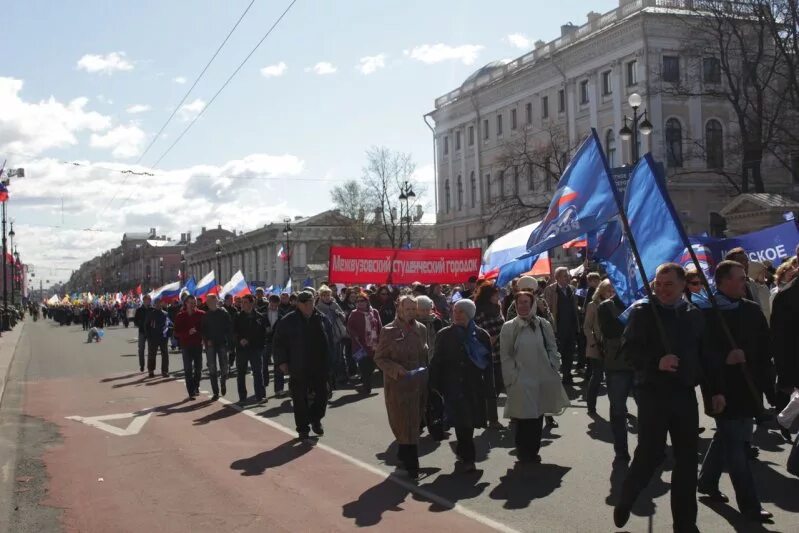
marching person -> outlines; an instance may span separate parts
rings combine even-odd
[[[242,406],[247,402],[246,378],[248,363],[252,371],[256,401],[260,403],[266,400],[266,395],[262,371],[262,354],[265,344],[266,329],[263,316],[254,309],[255,303],[254,296],[246,293],[241,299],[241,311],[233,319],[236,351],[237,385],[239,398],[238,404]]]
[[[429,350],[429,356],[432,360],[435,348],[435,341],[437,333],[444,327],[443,321],[436,315],[434,310],[435,304],[428,296],[416,296],[417,309],[416,320],[425,326],[427,334],[427,343]]]
[[[221,385],[221,396],[226,395],[226,382],[228,375],[228,352],[234,348],[233,322],[231,317],[225,308],[220,306],[217,294],[207,294],[206,303],[208,309],[203,317],[202,324],[202,332],[205,343],[207,364],[214,400],[218,399]]]
[[[486,371],[487,377],[485,384],[488,388],[486,396],[487,404],[487,415],[489,426],[493,429],[502,429],[502,425],[499,421],[497,401],[500,392],[504,390],[500,360],[499,343],[499,336],[504,322],[499,301],[499,289],[491,283],[485,283],[478,288],[475,297],[476,312],[474,319],[476,325],[488,334],[491,345],[492,363]]]
[[[194,400],[199,394],[199,386],[202,374],[202,350],[203,344],[202,325],[205,312],[196,309],[196,299],[192,294],[185,298],[182,310],[178,312],[175,318],[174,334],[179,341],[183,359],[184,377],[189,400]]]
[[[590,375],[586,398],[587,404],[587,411],[589,415],[596,415],[596,404],[599,391],[604,376],[603,351],[603,341],[598,319],[598,308],[601,303],[615,296],[615,292],[610,280],[606,280],[600,282],[593,294],[585,309],[585,317],[583,328],[586,341],[586,357],[589,367]]]
[[[274,362],[273,353],[273,343],[274,335],[278,322],[283,316],[279,309],[280,297],[272,293],[268,298],[268,305],[264,313],[266,329],[266,344],[265,355],[263,363],[263,372],[264,386],[268,388],[269,382],[269,366],[273,363],[275,398],[283,398],[286,396],[285,385],[285,376],[280,370]]]
[[[501,365],[507,397],[504,416],[515,421],[515,440],[518,462],[523,463],[539,463],[541,459],[539,454],[544,415],[560,415],[569,406],[570,402],[557,371],[560,361],[555,335],[549,322],[535,315],[536,298],[531,292],[520,290],[514,297],[517,317],[503,325],[500,335],[500,349]]]
[[[724,410],[715,416],[717,429],[703,461],[698,481],[698,491],[713,500],[726,503],[729,499],[719,491],[719,481],[725,465],[732,481],[739,510],[746,517],[753,521],[764,522],[772,519],[772,514],[762,509],[749,464],[748,452],[754,425],[753,419],[763,413],[762,394],[770,385],[771,367],[768,324],[758,305],[745,299],[747,276],[743,266],[735,261],[723,261],[717,265],[714,276],[717,289],[715,297],[719,307],[719,312],[705,311],[704,356],[716,359],[718,367],[722,368],[721,392],[727,402]],[[727,324],[726,330],[721,327],[719,318]],[[734,346],[727,335],[728,331],[734,341]]]
[[[333,336],[332,340],[335,351],[330,367],[331,374],[329,379],[331,386],[331,391],[334,386],[346,386],[347,378],[346,363],[343,356],[343,351],[341,347],[341,342],[346,336],[345,313],[333,297],[333,291],[328,286],[324,285],[319,288],[319,299],[315,308],[329,320],[332,325]]]
[[[141,307],[138,308],[133,316],[133,324],[139,331],[139,342],[138,346],[139,350],[139,372],[144,372],[144,350],[147,345],[147,315],[150,311],[150,303],[152,299],[148,293],[142,299]]]
[[[552,324],[557,340],[557,348],[561,358],[561,371],[563,384],[573,385],[572,368],[577,342],[578,331],[579,327],[577,297],[574,290],[569,284],[569,270],[565,267],[558,267],[555,272],[555,278],[556,282],[546,287],[544,291],[544,298],[554,320]]]
[[[146,327],[148,347],[148,357],[147,366],[149,373],[149,377],[155,377],[156,357],[159,350],[161,351],[161,373],[162,377],[167,377],[169,370],[169,355],[168,348],[169,326],[169,321],[166,309],[167,305],[163,300],[158,300],[155,305],[149,311],[146,316]]]
[[[799,282],[795,276],[791,281],[781,287],[774,297],[772,304],[772,312],[770,326],[773,355],[775,360],[777,373],[777,408],[781,411],[787,404],[793,391],[799,388],[799,329],[796,325],[796,320],[799,315]],[[790,442],[790,434],[786,430],[783,434]],[[797,261],[796,257],[785,262]],[[795,250],[799,257],[799,245]]]
[[[475,472],[476,451],[473,438],[474,428],[485,428],[487,424],[487,415],[488,397],[493,388],[485,382],[491,380],[492,350],[491,341],[488,333],[478,327],[474,320],[476,304],[467,298],[454,303],[452,314],[453,324],[441,330],[436,337],[435,346],[435,354],[430,363],[430,389],[438,392],[444,399],[445,418],[455,429],[457,441],[456,455],[458,460],[455,468],[465,472]],[[496,414],[496,399],[491,399]]]
[[[378,346],[379,337],[382,326],[380,316],[377,310],[371,307],[368,295],[364,292],[360,292],[356,297],[355,303],[357,307],[351,313],[347,323],[347,327],[352,344],[351,349],[354,358],[357,363],[361,379],[360,393],[367,396],[371,394],[372,384],[372,376],[375,370],[374,354]]]
[[[419,473],[418,444],[421,426],[426,406],[428,377],[426,370],[429,362],[426,328],[415,320],[416,312],[416,301],[411,295],[404,295],[399,298],[399,304],[396,310],[396,318],[382,328],[375,357],[375,364],[383,371],[385,399],[389,424],[399,446],[397,456],[403,468],[411,479],[416,479]]]
[[[232,294],[226,294],[223,298],[223,306],[231,318],[234,322],[239,311],[234,304],[234,299]],[[229,346],[228,363],[229,372],[236,368],[236,354],[235,345],[230,347]]]
[[[623,347],[637,374],[638,392],[638,444],[614,511],[614,524],[621,529],[627,522],[635,500],[648,484],[656,469],[665,457],[666,435],[670,435],[675,463],[671,480],[671,506],[675,531],[696,532],[697,502],[698,431],[699,423],[695,387],[702,375],[711,398],[712,412],[719,413],[724,410],[725,400],[721,393],[719,373],[710,360],[701,357],[700,349],[704,325],[701,311],[684,299],[685,271],[681,265],[668,263],[657,267],[652,300],[636,304],[631,313],[624,334]]]
[[[314,298],[312,293],[303,290],[297,297],[297,310],[289,313],[278,321],[274,337],[274,352],[275,362],[282,372],[289,375],[289,389],[291,394],[296,428],[299,439],[303,441],[309,441],[311,429],[319,438],[325,434],[322,422],[326,412],[328,396],[328,383],[329,367],[334,349],[332,342],[332,326],[327,318],[314,307]]]

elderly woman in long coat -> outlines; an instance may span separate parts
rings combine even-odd
[[[515,441],[519,462],[541,462],[539,454],[544,415],[560,415],[570,404],[557,369],[560,362],[555,335],[549,322],[535,315],[535,294],[522,290],[514,296],[518,316],[503,325],[500,335],[500,348],[501,364],[507,396],[504,416],[516,421]]]
[[[475,303],[465,298],[455,303],[453,307],[453,325],[442,329],[436,338],[435,355],[431,361],[430,374],[430,389],[443,395],[445,408],[446,420],[454,427],[457,439],[456,454],[459,462],[455,464],[457,469],[466,472],[474,471],[476,454],[473,438],[474,429],[487,427],[487,400],[493,388],[486,384],[492,379],[492,348],[489,334],[484,330],[476,326],[474,319],[476,311]]]
[[[416,320],[416,302],[412,296],[402,296],[399,300],[396,318],[382,328],[374,361],[384,374],[384,390],[389,424],[399,446],[398,459],[411,478],[417,478],[419,469],[418,454],[418,443],[427,397],[428,377],[426,372],[429,360],[426,327]],[[423,367],[425,371],[415,371]]]

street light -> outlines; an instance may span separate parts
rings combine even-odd
[[[627,141],[632,140],[632,165],[636,164],[640,156],[638,144],[639,140],[639,133],[645,136],[651,135],[653,128],[651,123],[647,118],[647,112],[645,109],[640,116],[638,110],[642,103],[642,97],[637,93],[632,93],[628,99],[628,103],[633,110],[633,117],[631,118],[624,114],[624,124],[618,133],[622,140]],[[627,122],[629,121],[632,127]]]
[[[160,283],[163,287],[164,283],[164,258],[159,256],[160,281]]]
[[[16,247],[13,247],[14,251],[13,255],[14,257],[14,262],[12,270],[12,308],[15,304],[15,289],[14,287],[15,283],[19,285],[18,289],[22,294],[22,283],[26,282],[21,277],[21,272],[19,272],[20,276],[19,282],[15,280],[18,268],[17,267],[20,263],[20,255]]]
[[[407,234],[407,243],[410,247],[411,239],[411,223],[412,219],[410,213],[409,202],[416,197],[411,185],[408,181],[404,181],[402,186],[400,188],[400,193],[399,197],[400,203],[400,245],[402,245],[403,237],[403,222],[406,222]],[[405,215],[402,214],[402,202],[405,202]]]
[[[284,218],[285,225],[283,231],[283,233],[286,239],[286,259],[287,263],[288,285],[293,285],[291,282],[291,255],[290,240],[290,236],[293,231],[290,224],[290,218]]]
[[[216,246],[215,254],[216,258],[216,262],[217,270],[215,276],[218,280],[222,280],[221,263],[221,259],[222,251],[221,240],[217,239],[215,242]]]
[[[186,259],[185,254],[186,254],[185,250],[181,250],[180,254],[181,256],[181,284],[185,286],[186,274]]]
[[[15,304],[14,292],[15,276],[15,264],[13,261],[13,255],[12,255],[11,278],[11,302],[12,308]],[[15,232],[13,228],[13,219],[10,223],[10,230],[8,234],[10,241],[10,249],[14,251],[14,242]],[[4,267],[7,260],[7,256],[6,251],[4,245]],[[5,281],[6,273],[4,268],[3,276],[4,274],[4,283]],[[5,286],[4,289],[5,292]],[[5,307],[5,301],[4,304]]]

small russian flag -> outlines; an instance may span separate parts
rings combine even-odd
[[[0,182],[0,202],[6,202],[9,198],[9,193],[8,189],[4,183]]]

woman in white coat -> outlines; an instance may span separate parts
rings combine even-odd
[[[500,335],[500,360],[507,395],[504,416],[515,421],[516,428],[515,441],[518,460],[522,462],[541,462],[539,454],[544,415],[560,415],[570,404],[557,369],[561,365],[554,332],[548,321],[538,318],[534,311],[536,307],[535,297],[531,292],[521,291],[514,298],[518,316],[503,325]]]

